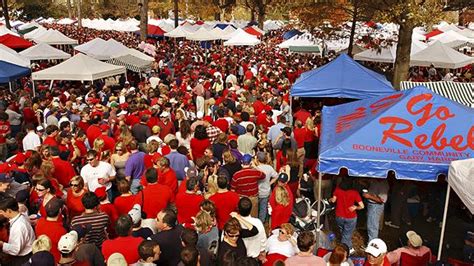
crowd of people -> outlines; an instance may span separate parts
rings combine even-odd
[[[7,265],[329,265],[358,265],[350,258],[360,246],[353,246],[352,237],[356,228],[358,211],[366,208],[368,239],[363,245],[362,265],[389,265],[397,263],[406,254],[433,261],[430,249],[423,245],[423,238],[413,230],[406,233],[407,246],[390,251],[379,235],[381,218],[387,198],[392,200],[391,220],[386,222],[389,227],[400,228],[401,223],[410,224],[406,203],[409,186],[396,184],[391,188],[386,180],[373,182],[357,181],[343,172],[336,176],[324,175],[322,182],[322,197],[334,202],[338,240],[326,249],[330,252],[322,256],[314,232],[302,229],[292,222],[293,207],[297,198],[304,196],[312,200],[319,198],[314,187],[318,186],[316,168],[320,130],[321,104],[313,102],[297,102],[293,111],[289,103],[289,88],[301,73],[328,62],[330,58],[311,55],[291,54],[275,49],[275,44],[281,42],[281,32],[275,31],[262,37],[264,43],[254,48],[226,47],[217,44],[206,51],[193,42],[163,40],[158,42],[156,60],[151,74],[147,77],[135,75],[118,79],[117,84],[107,85],[102,81],[87,84],[65,81],[55,81],[50,92],[46,84],[40,85],[36,97],[31,96],[29,83],[15,95],[3,89],[0,99],[0,166],[0,229],[1,263]],[[55,25],[64,33],[82,42],[100,36],[115,38],[132,47],[138,44],[137,36],[120,33],[109,33],[73,26]],[[439,219],[439,209],[431,208],[434,219]]]

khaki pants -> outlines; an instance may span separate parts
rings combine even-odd
[[[252,203],[251,216],[255,218],[258,218],[258,211],[259,207],[258,202],[258,196],[254,196],[248,197],[250,196],[245,196],[241,195],[240,198],[246,197],[250,199],[251,203]]]
[[[304,147],[297,149],[297,155],[299,163],[299,169],[298,176],[301,177],[302,177],[303,173],[305,153],[305,151]]]

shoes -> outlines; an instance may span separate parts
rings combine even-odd
[[[401,227],[399,226],[394,224],[390,221],[386,221],[385,224],[385,225],[393,228],[398,229]]]
[[[428,217],[426,220],[426,222],[430,223],[434,221],[435,219],[431,217]]]
[[[353,249],[352,247],[349,251],[349,255],[353,254],[355,251],[354,247]]]

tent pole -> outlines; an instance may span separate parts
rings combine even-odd
[[[36,93],[35,82],[32,78],[32,85],[33,93],[33,97],[36,97]]]
[[[10,81],[9,84],[9,89],[10,93],[14,93],[12,91],[12,85]]]
[[[49,91],[53,90],[52,89],[54,80],[51,80],[49,88]]]
[[[318,194],[317,215],[317,226],[316,231],[317,229],[318,234],[316,234],[316,240],[317,246],[319,249],[320,235],[319,233],[320,229],[320,224],[321,214],[320,216],[321,208],[321,192],[322,188],[321,187],[322,178],[322,174],[319,170],[318,172]]]
[[[449,182],[447,186],[447,191],[446,195],[444,211],[440,239],[438,250],[437,260],[439,261],[441,259],[443,244],[445,229],[446,225],[447,215],[449,203],[450,192],[451,188],[449,184]]]
[[[293,102],[291,94],[289,95],[290,107],[290,114],[291,112],[290,119],[290,125],[293,125]]]

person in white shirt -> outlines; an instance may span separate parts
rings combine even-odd
[[[23,149],[25,152],[29,150],[35,150],[35,152],[40,145],[41,147],[41,140],[38,134],[37,135],[34,129],[35,129],[33,124],[29,123],[25,125],[27,132],[26,136],[22,139]]]
[[[31,256],[33,243],[35,239],[35,233],[27,217],[19,212],[19,206],[15,199],[2,193],[0,196],[0,215],[1,215],[9,219],[10,223],[10,229],[8,242],[0,241],[1,250],[5,253],[13,256],[11,261],[9,261],[8,265],[23,265]]]
[[[93,192],[99,187],[105,186],[109,197],[110,198],[112,197],[110,189],[112,185],[110,181],[114,179],[116,174],[115,170],[112,165],[106,162],[99,160],[98,156],[97,151],[93,150],[89,150],[86,155],[86,159],[88,163],[82,167],[80,174],[84,180],[85,186],[87,186],[90,192]]]
[[[239,200],[238,206],[238,212],[242,219],[248,222],[257,228],[258,234],[252,237],[247,238],[243,238],[244,243],[246,247],[248,257],[257,258],[263,261],[264,256],[265,258],[266,243],[267,239],[265,229],[262,222],[257,218],[251,217],[252,202],[248,197],[244,197]]]
[[[288,223],[284,223],[278,228],[273,230],[271,235],[268,239],[266,245],[266,250],[268,255],[273,254],[280,254],[289,257],[293,256],[299,252],[296,241],[294,229],[292,225]]]
[[[278,174],[275,170],[273,166],[270,165],[271,159],[269,158],[269,154],[265,152],[259,151],[256,155],[256,169],[261,171],[261,172],[265,173],[265,178],[259,181],[258,180],[259,194],[259,212],[258,216],[261,221],[265,222],[268,215],[268,203],[271,192],[271,184],[277,180]]]

